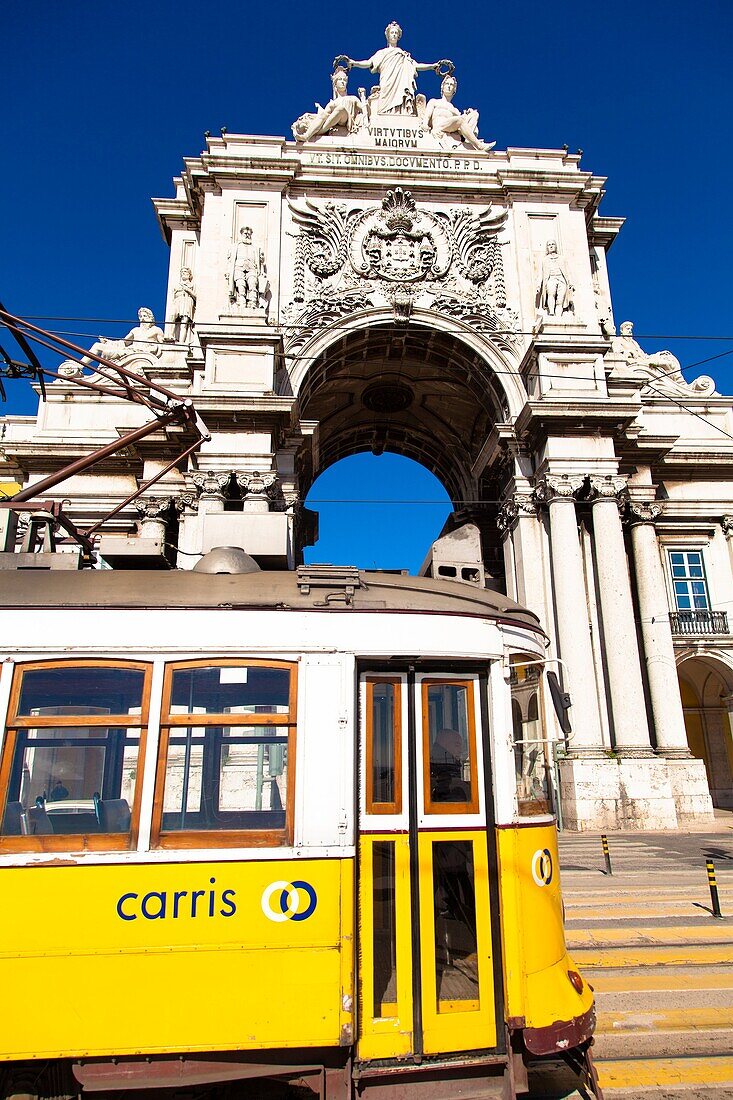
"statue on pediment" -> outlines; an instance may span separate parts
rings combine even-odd
[[[452,62],[443,60],[432,63],[418,63],[399,44],[403,32],[398,23],[392,21],[385,30],[387,45],[365,60],[354,60],[343,54],[335,59],[334,66],[345,65],[348,70],[352,68],[364,69],[379,75],[378,96],[376,114],[415,115],[416,77],[418,72],[433,71],[443,76],[454,69]]]
[[[360,97],[348,94],[348,70],[343,67],[337,67],[331,77],[333,97],[324,108],[318,102],[316,114],[308,113],[301,116],[293,125],[292,130],[295,140],[303,142],[310,141],[339,127],[344,127],[349,134],[358,129],[363,117],[363,104]]]
[[[141,307],[138,311],[139,325],[134,327],[122,340],[100,336],[90,349],[91,354],[101,356],[111,361],[117,361],[138,354],[160,357],[163,351],[164,333],[156,324],[153,312],[148,307]],[[85,354],[79,362],[85,366],[94,365],[95,361]]]
[[[480,151],[488,151],[494,147],[495,142],[487,143],[478,139],[478,111],[471,108],[461,111],[452,104],[457,88],[457,78],[451,73],[445,76],[441,84],[441,98],[428,101],[424,113],[423,120],[441,146],[445,147],[444,139],[447,135],[464,141],[473,148]]]
[[[712,396],[715,392],[715,382],[710,376],[702,375],[689,382],[685,379],[678,359],[671,351],[664,350],[648,354],[644,351],[633,336],[633,322],[625,321],[620,326],[620,334],[611,339],[611,354],[619,359],[623,359],[630,374],[636,377],[647,381],[653,393],[675,395]]]

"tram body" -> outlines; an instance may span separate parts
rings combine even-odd
[[[317,588],[294,573],[224,575],[99,571],[2,574],[0,816],[0,946],[4,994],[0,1011],[0,1094],[71,1095],[83,1091],[235,1089],[239,1096],[284,1096],[294,1083],[325,1097],[442,1096],[520,1095],[531,1060],[573,1055],[595,1089],[589,1049],[594,1021],[593,995],[566,951],[554,819],[540,802],[521,804],[511,708],[524,677],[539,683],[546,640],[534,616],[504,597],[455,582],[376,574],[342,577],[337,570]]]

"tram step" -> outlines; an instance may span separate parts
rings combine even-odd
[[[725,1097],[729,1100],[733,1089],[733,1055],[711,1055],[704,1057],[652,1058],[642,1058],[596,1061],[605,1100],[619,1100],[623,1097],[643,1097],[648,1100],[654,1097],[667,1097],[671,1094],[713,1100]]]

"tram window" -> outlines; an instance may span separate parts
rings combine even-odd
[[[367,777],[366,812],[373,814],[400,814],[402,807],[401,788],[402,784],[401,755],[401,682],[397,679],[387,680],[367,680]]]
[[[471,841],[441,841],[433,843],[433,884],[436,982],[438,1011],[449,1011],[453,1002],[468,1002],[475,1008],[479,1008],[479,990],[473,845]]]
[[[477,813],[479,807],[476,762],[476,738],[474,708],[473,681],[439,681],[426,679],[422,685],[424,780],[425,813]]]
[[[395,1017],[397,1013],[396,932],[396,896],[395,841],[375,841],[372,848],[373,856],[373,939],[374,993],[373,1018]]]
[[[292,770],[295,729],[295,666],[282,663],[224,661],[218,664],[207,661],[169,667],[166,680],[152,843],[165,847],[276,845],[286,843],[292,832]]]
[[[548,785],[547,741],[541,717],[542,666],[535,663],[537,658],[518,655],[512,658],[510,682],[516,783],[519,816],[530,816],[551,813],[551,804]]]
[[[0,847],[9,850],[61,849],[72,844],[96,849],[129,847],[137,818],[138,778],[142,771],[141,746],[147,709],[149,669],[145,666],[121,666],[99,661],[83,664],[61,663],[18,666],[12,690],[6,741],[0,771],[0,794],[3,811],[0,827]]]

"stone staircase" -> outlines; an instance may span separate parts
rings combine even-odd
[[[635,1097],[653,1098],[698,1097],[707,1100],[733,1096],[733,829],[724,834],[609,835],[614,876],[605,875],[600,835],[561,835],[560,851],[568,946],[584,976],[595,989],[599,1017],[594,1054],[606,1100]],[[705,863],[706,853],[715,858],[723,919],[712,919]]]

